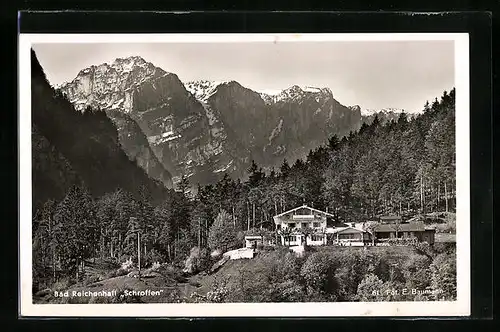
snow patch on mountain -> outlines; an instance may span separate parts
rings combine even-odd
[[[269,138],[269,142],[270,142],[278,136],[282,129],[283,123],[283,119],[280,119],[280,120],[277,126],[273,129]]]
[[[308,86],[303,86],[296,85],[280,91],[274,90],[265,90],[259,91],[261,98],[268,104],[276,103],[282,101],[299,101],[303,98],[311,94],[313,94],[316,101],[319,102],[323,99],[327,99],[333,96],[332,91],[328,88],[325,87],[323,88]]]
[[[160,135],[148,136],[148,140],[150,144],[154,144],[156,145],[171,141],[183,137],[179,134],[175,134],[173,131],[170,131],[163,133]]]
[[[391,113],[403,113],[404,111],[403,109],[393,108],[384,108],[382,109],[377,110],[373,109],[361,109],[361,115],[364,116],[369,116],[374,115],[378,113],[390,114]]]
[[[201,80],[196,81],[191,81],[183,84],[188,92],[189,92],[198,100],[204,103],[206,103],[211,96],[215,93],[220,85],[229,83],[232,81],[219,81]]]
[[[214,173],[219,173],[227,171],[233,164],[234,162],[234,160],[231,160],[229,163],[222,167],[214,171]]]

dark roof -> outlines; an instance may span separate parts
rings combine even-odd
[[[399,226],[398,232],[419,231],[423,231],[427,230],[423,222],[415,222],[413,223],[400,223]],[[378,232],[395,232],[397,228],[397,224],[381,224],[376,227],[375,231]]]
[[[392,216],[380,216],[380,219],[383,220],[398,220],[403,218],[400,216],[394,215]]]
[[[280,217],[287,214],[291,213],[301,208],[308,209],[315,212],[326,215],[327,216],[334,217],[336,216],[327,212],[316,209],[308,206],[304,204],[305,205],[299,206],[297,207],[287,211],[281,213],[273,217]]]

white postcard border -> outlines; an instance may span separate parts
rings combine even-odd
[[[62,317],[106,316],[121,317],[240,317],[247,316],[270,317],[325,317],[354,316],[390,316],[394,317],[409,316],[427,317],[432,316],[470,316],[470,194],[469,135],[469,37],[467,33],[378,33],[356,34],[345,33],[341,34],[19,34],[19,151],[19,255],[20,299],[19,315],[25,317],[41,316]],[[457,219],[456,223],[457,269],[457,300],[450,302],[403,302],[281,303],[232,303],[210,304],[171,303],[163,304],[32,304],[32,238],[31,135],[31,63],[30,50],[33,43],[195,43],[276,42],[359,41],[396,41],[453,40],[455,45],[456,129],[456,171]]]

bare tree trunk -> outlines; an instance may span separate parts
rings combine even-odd
[[[247,203],[247,231],[250,230],[250,208],[248,200],[246,203]]]
[[[79,264],[80,266],[79,258],[77,258],[76,261],[76,282],[80,281],[79,280],[79,266],[80,268]]]
[[[235,210],[234,206],[232,203],[232,213],[233,227],[236,227]]]
[[[118,241],[118,250],[120,255],[121,255],[123,246],[122,239],[122,235],[120,231]]]
[[[103,231],[101,231],[101,259],[103,259],[105,255],[105,237],[103,233]]]
[[[449,212],[448,198],[447,185],[445,180],[444,184],[445,198],[445,211],[448,212]]]
[[[374,201],[372,198],[370,199],[372,210],[372,216],[375,216],[376,212],[375,214],[375,206]]]
[[[437,211],[439,211],[440,197],[440,184],[438,181],[437,190],[437,201],[436,199],[437,205],[436,203],[437,207]]]
[[[139,280],[141,276],[141,258],[140,241],[140,234],[141,233],[137,232],[137,241],[138,259],[138,270]]]
[[[424,178],[423,183],[423,195],[424,211],[424,218],[426,215],[427,210],[426,203],[427,203],[426,200],[426,183]]]
[[[201,248],[201,220],[199,217],[198,222],[198,247]]]
[[[423,185],[423,175],[422,173],[420,180],[420,196],[421,208],[421,212],[424,213],[424,202]]]
[[[252,216],[253,228],[255,228],[255,212],[256,214],[255,208],[255,204],[256,203],[252,202]]]
[[[208,244],[208,234],[209,230],[208,225],[208,220],[205,220],[205,234],[204,243],[207,244]]]

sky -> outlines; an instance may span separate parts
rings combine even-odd
[[[73,80],[79,71],[90,66],[112,61],[117,58],[137,55],[165,70],[176,74],[184,82],[203,79],[220,81],[235,80],[245,87],[261,92],[282,90],[294,85],[331,88],[335,99],[346,106],[358,105],[363,109],[399,108],[409,112],[421,111],[426,101],[430,101],[454,87],[454,41],[346,41],[310,42],[262,42],[216,43],[74,43],[34,44],[33,48],[51,84],[56,85]]]

